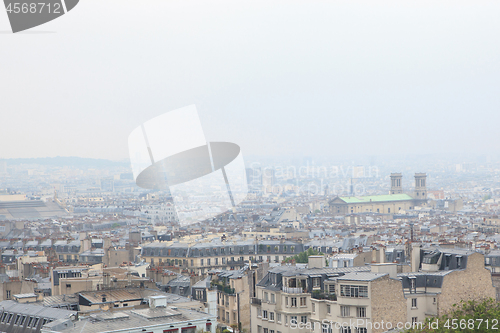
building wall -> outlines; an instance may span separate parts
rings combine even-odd
[[[491,274],[484,266],[484,256],[479,253],[474,253],[468,256],[466,270],[454,271],[444,277],[441,294],[438,299],[438,310],[439,316],[453,309],[452,304],[458,304],[462,300],[479,300],[487,298],[496,298],[496,292],[492,283]]]
[[[371,322],[374,323],[391,322],[395,328],[398,322],[406,322],[407,318],[406,299],[405,301],[401,283],[399,280],[389,278],[389,276],[385,276],[376,280],[371,283]],[[372,331],[373,333],[382,332],[386,330],[381,328],[376,330],[375,326]]]
[[[358,255],[354,258],[353,262],[353,266],[365,266],[366,263],[371,263],[372,259],[372,253],[371,251],[369,252],[364,252],[358,253]]]
[[[406,210],[413,209],[415,205],[413,200],[403,200],[405,201],[381,202],[357,203],[347,204],[340,204],[334,203],[330,205],[330,211],[333,213],[342,214],[346,214],[366,212],[371,212],[388,214],[392,214],[397,213],[401,210]]]
[[[106,253],[103,259],[103,263],[109,267],[117,267],[124,262],[128,262],[133,260],[130,260],[130,255],[129,250],[123,249],[115,249],[111,248],[104,252]]]
[[[30,293],[34,293],[35,283],[30,281],[11,281],[9,282],[0,283],[0,301],[7,300],[13,300],[13,295],[17,294]]]

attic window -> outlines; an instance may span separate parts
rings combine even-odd
[[[416,278],[414,277],[409,277],[410,287],[410,293],[415,293],[416,291]]]

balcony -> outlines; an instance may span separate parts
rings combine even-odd
[[[220,291],[226,294],[230,294],[231,295],[235,294],[235,289],[230,287],[226,285],[221,284],[214,281],[212,281],[211,284],[212,287],[216,287],[218,291]]]
[[[260,306],[262,302],[262,300],[254,297],[252,298],[251,299],[251,304],[252,304]]]
[[[324,300],[337,301],[337,297],[336,294],[330,294],[318,292],[313,292],[311,296],[311,298],[320,300]]]
[[[282,289],[283,292],[288,293],[297,294],[304,293],[304,290],[301,288],[284,287]]]

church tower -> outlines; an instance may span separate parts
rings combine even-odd
[[[415,199],[426,200],[427,198],[426,177],[426,173],[415,173],[415,193],[414,197]]]
[[[402,174],[400,173],[391,173],[391,177],[390,175],[391,181],[391,185],[390,194],[401,194],[403,193],[402,186]]]

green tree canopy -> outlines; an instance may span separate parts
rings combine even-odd
[[[324,254],[312,248],[310,248],[305,251],[298,254],[292,257],[289,257],[284,260],[285,263],[291,263],[293,260],[297,263],[308,263],[308,257],[314,255],[322,255]]]
[[[463,332],[473,332],[477,333],[482,332],[497,332],[500,328],[500,304],[491,298],[481,301],[463,301],[459,304],[454,304],[451,312],[442,316],[428,319],[425,324],[421,327],[405,331],[409,333],[426,332],[440,333]]]

